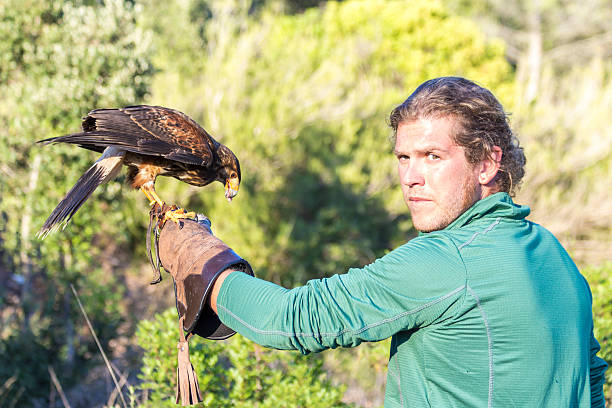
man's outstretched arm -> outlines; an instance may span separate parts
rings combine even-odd
[[[453,312],[454,306],[465,293],[465,273],[459,258],[443,260],[446,268],[436,268],[434,273],[417,260],[441,258],[444,253],[442,249],[446,242],[430,240],[419,240],[397,250],[363,268],[353,268],[347,273],[309,281],[306,285],[289,290],[275,284],[239,273],[232,268],[225,269],[214,282],[207,300],[207,306],[216,313],[224,324],[261,345],[281,349],[296,349],[304,353],[321,351],[327,348],[356,346],[363,341],[378,341],[386,338],[401,330],[434,323],[444,314]]]

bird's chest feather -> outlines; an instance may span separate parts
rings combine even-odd
[[[216,176],[213,172],[206,171],[206,169],[196,168],[186,169],[184,171],[178,172],[175,174],[169,174],[172,176],[184,182],[197,186],[204,186],[210,183],[215,180]]]
[[[132,188],[138,189],[146,183],[150,182],[154,182],[157,176],[162,173],[163,168],[154,165],[146,164],[141,164],[136,166],[130,165],[128,172],[128,182]]]
[[[208,169],[201,166],[196,166],[156,157],[128,154],[126,161],[129,167],[128,174],[128,183],[134,188],[139,188],[144,184],[148,182],[154,182],[158,175],[173,177],[193,185],[200,186],[206,185],[215,180],[215,174]]]

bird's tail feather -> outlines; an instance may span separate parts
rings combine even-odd
[[[37,234],[38,237],[44,239],[49,233],[59,229],[60,227],[64,228],[71,218],[85,201],[89,198],[95,189],[100,185],[110,180],[115,177],[121,168],[125,152],[115,147],[107,147],[100,158],[86,171],[56,207],[53,211]]]

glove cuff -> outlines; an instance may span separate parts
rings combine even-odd
[[[202,274],[208,276],[213,276],[205,289],[195,316],[191,319],[187,319],[187,315],[183,327],[186,332],[191,332],[205,338],[215,340],[222,340],[231,337],[236,332],[222,323],[219,318],[208,305],[208,298],[218,276],[224,271],[230,268],[254,276],[252,269],[249,263],[236,254],[232,249],[228,248],[227,250],[217,254],[204,264]]]

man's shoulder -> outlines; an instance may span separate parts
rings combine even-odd
[[[553,235],[543,227],[526,219],[517,219],[501,217],[485,217],[458,228],[437,232],[446,236],[446,238],[454,243],[460,252],[466,250],[478,248],[482,245],[498,247],[506,245],[512,245],[516,243],[527,236],[540,235],[545,235],[554,239]]]
[[[494,219],[483,219],[458,228],[435,231],[419,235],[404,245],[408,246],[423,247],[431,247],[441,249],[452,252],[460,253],[463,248],[468,245],[480,236],[492,233],[494,229],[498,228],[502,221],[499,217]]]

